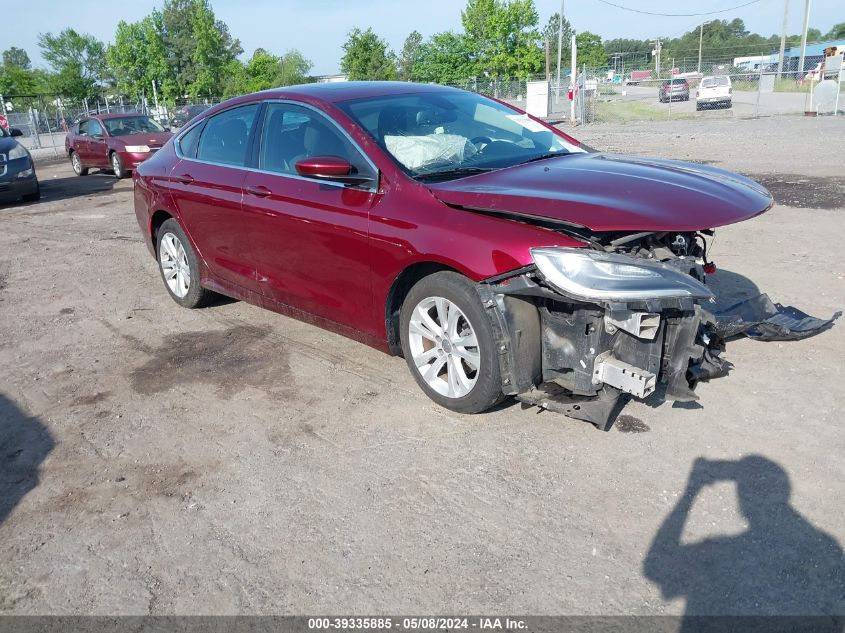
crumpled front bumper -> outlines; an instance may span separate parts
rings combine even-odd
[[[589,422],[607,431],[629,397],[687,401],[698,400],[694,390],[698,382],[727,374],[732,366],[718,356],[724,348],[722,338],[717,334],[715,318],[693,299],[660,299],[621,303],[582,303],[563,296],[546,286],[532,266],[514,273],[480,283],[477,287],[481,299],[495,327],[504,392],[524,402]]]

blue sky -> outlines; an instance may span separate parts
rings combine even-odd
[[[459,0],[210,0],[215,13],[228,24],[233,35],[240,39],[247,55],[260,46],[277,54],[296,47],[314,62],[313,74],[338,73],[338,63],[346,33],[354,26],[371,26],[397,51],[409,32],[415,29],[427,36],[439,31],[460,28],[460,12],[465,3]],[[134,0],[130,2],[104,3],[100,0],[38,0],[28,3],[17,3],[4,12],[1,47],[18,46],[26,49],[36,65],[43,65],[37,44],[37,33],[48,31],[56,32],[69,26],[109,42],[119,20],[135,21],[141,18],[153,8],[161,6],[162,0]],[[741,17],[750,30],[766,35],[780,32],[784,0],[761,0],[755,4],[731,12],[702,17],[660,17],[638,14],[611,7],[596,0],[567,0],[565,13],[577,31],[594,31],[604,38],[627,37],[642,39],[659,35],[673,37],[693,28],[704,19]],[[612,0],[617,4],[654,12],[694,13],[717,10],[741,4],[743,0],[700,0],[688,2],[673,0]],[[826,32],[835,23],[845,21],[845,10],[841,0],[813,0],[810,25]],[[802,25],[804,0],[790,0],[790,32],[798,34]],[[535,0],[543,24],[560,6],[560,0]]]

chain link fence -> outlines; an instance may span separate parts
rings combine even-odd
[[[809,115],[845,116],[845,71],[827,69],[813,58],[806,58],[804,74],[797,71],[797,62],[788,61],[780,73],[760,55],[760,61],[750,61],[742,67],[733,66],[731,61],[722,58],[669,60],[671,64],[661,69],[619,63],[613,68],[579,68],[573,81],[570,71],[563,70],[559,86],[555,77],[538,76],[523,78],[475,77],[449,85],[487,95],[528,111],[528,91],[542,84],[548,97],[542,114],[547,120],[575,125],[712,117],[741,119],[768,116]],[[122,96],[75,100],[55,95],[0,95],[9,127],[19,128],[23,133],[21,141],[38,158],[63,157],[66,130],[81,117],[106,113],[140,113],[149,115],[165,127],[176,130],[204,110],[221,101],[220,97],[196,99],[185,98],[167,102],[146,98],[134,100]]]
[[[220,102],[221,98],[197,99],[179,99],[169,103],[161,102],[157,103],[149,99],[133,100],[120,96],[76,100],[56,95],[0,95],[0,101],[8,126],[20,129],[23,135],[18,139],[38,159],[64,156],[66,131],[82,117],[100,114],[139,113],[150,116],[166,128],[177,128],[198,113],[216,103]]]
[[[598,74],[584,67],[577,80],[576,117],[578,123],[645,121],[713,117],[745,119],[766,116],[806,115],[810,116],[845,115],[845,97],[842,93],[842,82],[837,73],[824,77],[820,75],[797,78],[791,73],[766,72],[761,66],[757,71],[674,74],[667,78],[645,77],[632,84],[610,84]]]
[[[721,60],[686,61],[658,72],[654,69],[628,71],[624,74],[608,68],[597,69],[581,66],[573,82],[569,73],[561,77],[561,86],[543,76],[524,79],[473,79],[450,85],[488,95],[528,110],[526,96],[531,82],[547,82],[549,99],[545,119],[557,121],[566,121],[580,125],[605,122],[649,121],[667,119],[692,119],[700,117],[745,118],[797,115],[808,116],[845,115],[845,72],[821,69],[809,58],[804,67],[810,69],[801,75],[788,63],[780,74],[774,64],[759,63],[740,69]]]

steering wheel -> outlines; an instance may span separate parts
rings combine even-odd
[[[469,141],[476,146],[479,151],[483,150],[486,146],[492,143],[492,138],[485,136],[476,136]]]

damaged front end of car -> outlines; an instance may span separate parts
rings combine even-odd
[[[533,265],[483,281],[476,287],[494,325],[504,393],[526,403],[589,422],[608,431],[628,398],[659,398],[685,402],[699,399],[694,391],[699,382],[727,374],[731,366],[718,355],[725,349],[708,306],[713,300],[713,294],[704,283],[706,259],[706,232],[682,233],[591,234],[589,248],[533,248]]]

